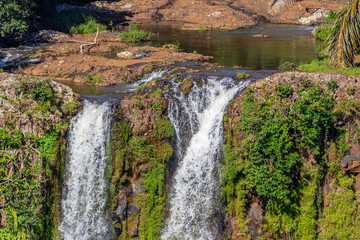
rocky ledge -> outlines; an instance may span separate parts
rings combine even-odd
[[[177,62],[196,61],[204,61],[210,58],[200,54],[180,52],[179,46],[171,44],[167,44],[162,47],[141,46],[143,47],[130,46],[126,41],[121,40],[120,33],[105,31],[99,33],[96,44],[84,47],[84,53],[80,53],[80,47],[84,42],[89,42],[93,41],[96,34],[86,34],[70,35],[65,39],[62,38],[61,41],[46,47],[31,57],[35,59],[41,59],[41,63],[30,64],[19,72],[30,75],[46,77],[51,77],[57,80],[62,80],[102,86],[117,84],[136,79],[154,68],[167,67]]]

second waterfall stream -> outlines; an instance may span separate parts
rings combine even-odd
[[[222,156],[223,130],[223,118],[227,105],[236,94],[244,89],[250,83],[246,81],[238,83],[230,78],[217,79],[212,77],[207,78],[200,85],[194,84],[189,94],[185,96],[179,87],[179,84],[174,83],[167,95],[169,106],[169,117],[174,126],[176,138],[175,154],[178,164],[172,185],[170,207],[170,219],[167,221],[162,234],[162,239],[192,239],[194,240],[221,239],[222,234],[221,219],[221,206],[219,176],[220,172],[219,167]]]

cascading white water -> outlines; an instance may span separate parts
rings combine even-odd
[[[156,79],[157,78],[161,78],[166,71],[161,69],[159,70],[153,71],[149,73],[145,74],[141,80],[133,84],[132,85],[129,89],[131,92],[136,90],[136,89],[142,85],[146,84]]]
[[[106,189],[105,174],[107,161],[107,155],[106,146],[109,140],[109,135],[111,107],[109,103],[105,103],[101,104],[84,101],[84,107],[80,113],[74,118],[71,121],[69,129],[69,147],[68,151],[69,161],[66,167],[65,180],[63,195],[61,200],[62,218],[59,230],[62,234],[63,239],[68,240],[111,239],[112,235],[109,222],[105,220],[104,213],[105,205],[107,200],[105,190]]]
[[[238,85],[230,78],[217,79],[213,78],[208,78],[202,87],[193,86],[189,96],[184,97],[180,89],[174,85],[170,90],[172,94],[168,94],[169,106],[169,117],[173,124],[175,129],[176,141],[176,157],[180,163],[175,174],[171,199],[170,219],[167,221],[162,234],[162,239],[192,239],[196,240],[209,239],[217,239],[221,238],[221,224],[216,219],[216,215],[221,213],[221,206],[219,194],[219,164],[221,157],[221,149],[223,138],[222,120],[226,107],[235,94],[245,88],[250,82],[242,82]]]

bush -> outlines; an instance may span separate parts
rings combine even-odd
[[[97,27],[99,27],[99,31],[102,31],[107,29],[108,28],[104,25],[98,22],[98,20],[88,12],[77,10],[71,10],[64,12],[57,16],[58,20],[63,23],[64,26],[66,30],[73,34],[74,33],[92,33],[97,31]]]
[[[151,36],[151,33],[146,31],[140,30],[138,30],[137,26],[138,25],[134,22],[130,24],[129,30],[121,33],[121,36],[122,40],[126,40],[130,42],[134,42],[145,41],[150,40]]]
[[[2,0],[0,3],[0,37],[9,40],[13,38],[22,33],[26,32],[29,26],[29,20],[33,13],[32,9],[36,6],[34,2],[30,0]]]
[[[103,31],[107,29],[108,28],[104,25],[98,22],[95,18],[91,16],[87,16],[86,18],[85,16],[85,22],[82,24],[75,26],[71,26],[69,32],[73,34],[74,33],[92,33],[97,32],[97,28],[99,28],[99,31]]]
[[[325,41],[329,33],[330,27],[327,25],[322,25],[315,29],[315,31],[314,36],[319,39],[323,41]]]

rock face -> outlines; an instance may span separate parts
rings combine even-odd
[[[6,230],[1,235],[7,239],[12,239],[25,233],[28,239],[53,239],[56,232],[55,223],[58,216],[58,204],[60,192],[60,185],[64,163],[64,159],[66,142],[64,138],[69,121],[79,109],[81,105],[78,101],[78,95],[74,94],[70,88],[51,80],[5,73],[0,73],[0,154],[2,169],[0,175],[2,188],[0,198],[0,228]],[[41,227],[46,225],[47,231]],[[16,216],[21,216],[15,221]],[[49,212],[49,208],[54,209]]]
[[[158,79],[142,88],[142,91],[132,96],[126,97],[122,99],[117,108],[117,112],[111,141],[112,147],[112,176],[110,184],[110,198],[111,206],[109,210],[113,212],[112,217],[118,239],[137,237],[145,239],[158,239],[160,235],[160,231],[165,215],[165,190],[167,169],[167,163],[171,157],[173,152],[170,141],[174,134],[174,130],[171,123],[167,117],[167,103],[165,99],[162,95],[162,89],[165,87],[163,81]]]
[[[6,121],[12,120],[15,128],[18,129],[25,134],[33,134],[38,137],[43,136],[44,131],[48,130],[55,124],[61,121],[61,119],[68,118],[74,113],[75,109],[71,109],[71,103],[74,103],[80,97],[74,93],[70,88],[64,85],[51,81],[49,83],[58,101],[57,104],[61,107],[48,112],[41,112],[36,99],[26,98],[28,93],[25,91],[31,91],[31,89],[22,89],[22,84],[27,87],[27,81],[31,81],[31,77],[22,77],[14,74],[0,73],[0,89],[4,89],[1,91],[0,106],[0,126],[6,126]],[[19,100],[17,104],[11,100],[15,99]],[[43,78],[38,81],[46,80]]]
[[[359,143],[360,109],[360,89],[357,83],[360,78],[329,73],[314,73],[286,72],[277,74],[255,82],[249,86],[247,92],[241,94],[229,107],[227,115],[224,119],[226,142],[224,149],[225,154],[224,179],[225,198],[228,204],[225,225],[232,228],[226,237],[230,239],[280,239],[290,235],[300,239],[306,236],[310,239],[350,238],[359,239],[360,226],[359,207],[360,175],[360,147]],[[276,164],[284,155],[289,156],[294,153],[299,161],[298,167],[292,168],[289,180],[295,182],[286,188],[295,194],[280,201],[277,196],[266,195],[276,176],[267,172],[267,164],[271,162],[271,169],[277,169]],[[299,137],[315,125],[320,123],[307,124],[302,118],[310,117],[309,122],[315,121],[311,112],[303,112],[298,108],[312,110],[322,98],[326,100],[316,112],[326,110],[322,116],[329,114],[331,120],[315,131],[318,135],[324,129],[323,134],[312,147],[306,146],[310,141],[306,141],[304,146]],[[293,147],[281,155],[281,150],[267,157],[272,147],[282,144],[283,140]],[[251,182],[263,175],[267,176],[263,180],[268,183],[264,192],[260,188],[261,182],[251,188]],[[251,168],[259,163],[259,169]],[[278,133],[276,124],[282,129]],[[292,138],[297,138],[292,146]],[[276,187],[280,187],[281,183],[277,182]],[[282,173],[282,178],[288,175]],[[325,120],[320,116],[319,121]],[[339,230],[339,225],[344,226]]]

